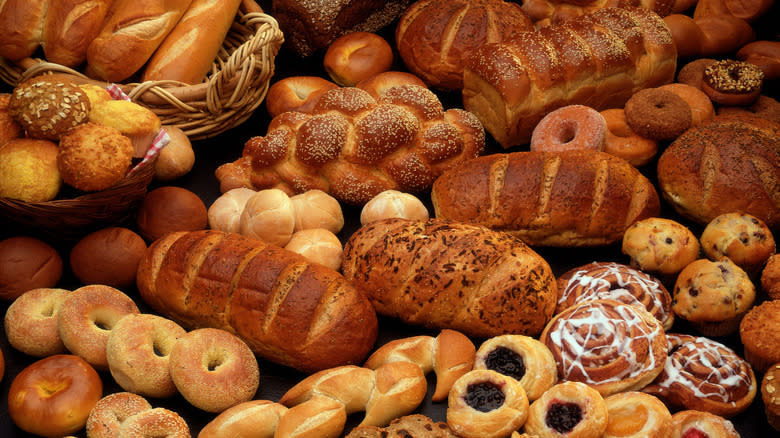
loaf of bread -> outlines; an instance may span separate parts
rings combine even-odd
[[[58,0],[50,2],[45,18],[42,39],[43,50],[47,61],[53,62],[70,67],[76,67],[85,61],[88,46],[101,30],[104,19],[113,0]]]
[[[441,329],[450,328],[475,337],[489,337],[510,333],[533,335],[539,334],[553,314],[557,298],[556,281],[548,263],[520,240],[508,234],[491,230],[485,227],[440,219],[421,221],[393,218],[373,222],[357,230],[345,244],[342,273],[355,286],[365,291],[379,314],[398,318],[409,324]]]
[[[529,143],[534,126],[550,111],[571,104],[582,104],[598,110],[614,107],[622,107],[631,95],[639,89],[658,86],[673,81],[676,67],[676,51],[668,27],[657,14],[647,9],[626,7],[628,8],[606,8],[554,25],[547,26],[535,31],[523,32],[509,42],[483,45],[465,60],[463,98],[464,108],[475,114],[500,145],[506,147]]]
[[[427,88],[417,85],[406,84],[389,88],[376,100],[366,91],[357,87],[342,87],[329,90],[320,97],[311,113],[285,112],[272,119],[264,137],[253,137],[247,141],[241,158],[218,168],[216,172],[222,193],[237,187],[248,187],[255,190],[278,188],[291,195],[315,189],[321,190],[346,203],[362,205],[386,189],[414,193],[428,189],[438,175],[455,164],[480,155],[485,145],[484,129],[474,115],[461,109],[454,108],[445,111],[437,96]]]
[[[213,327],[228,330],[243,339],[256,354],[268,360],[306,372],[312,372],[340,365],[362,363],[375,342],[377,334],[377,320],[375,312],[365,295],[348,282],[337,272],[320,265],[309,263],[298,254],[236,234],[210,230],[171,233],[153,242],[139,263],[137,285],[142,299],[155,311],[176,321],[186,328]]]
[[[107,14],[99,34],[88,46],[86,74],[90,77],[110,82],[121,82],[134,74],[145,64],[178,22],[193,0],[114,0]]]
[[[319,50],[328,47],[332,41],[345,34],[357,31],[375,32],[392,23],[414,0],[273,0],[271,14],[278,22],[281,30],[285,36],[285,44],[298,56],[307,57]]]
[[[635,221],[660,214],[660,199],[652,183],[635,168],[624,160],[602,152],[582,150],[571,150],[559,152],[530,151],[488,155],[464,163],[441,175],[434,184],[431,195],[436,217],[475,223],[513,234],[532,246],[576,247],[606,245],[620,240],[625,230]]]
[[[598,0],[578,1],[556,0],[527,0],[522,2],[521,8],[538,27],[554,24],[607,7],[640,7],[650,10],[663,17],[671,13],[674,9],[677,3],[685,2],[690,4],[690,0],[671,1],[667,0]]]
[[[0,43],[0,57],[15,61],[31,56],[40,45],[42,40],[44,19],[50,0],[6,0],[0,3]]]
[[[241,0],[193,0],[183,16],[157,49],[144,69],[142,80],[172,80],[193,84],[201,82],[209,72],[238,11]]]

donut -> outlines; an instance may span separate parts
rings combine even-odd
[[[524,432],[531,436],[542,438],[600,438],[606,430],[608,423],[608,412],[606,404],[601,394],[590,386],[580,382],[569,381],[556,384],[530,405],[528,418],[524,427]]]
[[[648,88],[639,91],[632,95],[626,103],[624,108],[627,123],[633,131],[643,137],[661,141],[675,139],[692,126],[692,114],[691,107],[680,97],[670,91],[656,88]]]
[[[393,62],[393,50],[389,43],[382,37],[374,33],[358,31],[346,34],[333,41],[326,50],[323,61],[323,67],[333,81],[342,86],[355,86],[358,82],[390,69]]]
[[[207,412],[220,412],[234,405],[252,399],[259,385],[259,370],[256,358],[244,341],[224,330],[212,328],[204,328],[191,331],[179,339],[174,345],[169,358],[171,377],[176,387],[183,397],[194,406]]]
[[[625,112],[623,108],[612,108],[600,112],[607,125],[607,129],[605,140],[604,152],[624,159],[634,166],[639,167],[644,165],[651,161],[658,151],[658,141],[640,136],[629,127],[626,121]]]
[[[679,71],[677,75],[677,82],[689,85],[699,89],[701,89],[704,72],[707,66],[717,61],[717,60],[710,58],[699,58],[684,65]]]
[[[61,304],[58,320],[59,333],[63,343],[70,352],[81,357],[97,369],[107,370],[106,345],[111,330],[121,318],[128,314],[140,312],[133,300],[118,289],[104,285],[87,285],[72,291]]]
[[[121,425],[116,438],[153,438],[157,437],[174,438],[191,438],[190,430],[185,420],[177,413],[168,409],[162,408],[152,408],[128,417]]]
[[[321,95],[332,89],[338,88],[338,85],[326,79],[314,76],[291,76],[277,81],[269,87],[266,98],[266,108],[269,115],[273,118],[282,113],[290,111],[310,112]]]
[[[756,66],[747,62],[732,60],[722,60],[708,65],[704,70],[702,85],[702,90],[709,96],[712,101],[722,105],[737,106],[746,106],[755,102],[761,92],[764,77],[764,73]]]
[[[116,438],[122,424],[127,418],[144,411],[152,409],[151,404],[142,396],[129,392],[118,392],[106,396],[100,399],[91,410],[86,422],[86,430],[87,438]]]
[[[128,391],[145,396],[163,398],[173,396],[177,391],[169,373],[169,356],[174,344],[186,333],[185,329],[169,319],[151,314],[129,314],[119,320],[109,334],[106,346],[106,357],[110,373],[120,387]]]
[[[531,151],[557,151],[575,149],[603,150],[607,128],[606,122],[599,112],[592,108],[582,105],[569,105],[557,109],[544,116],[533,130],[530,145]]]
[[[715,109],[708,95],[698,88],[682,83],[671,83],[657,87],[660,89],[670,91],[684,100],[690,107],[692,115],[692,121],[691,126],[696,126],[705,121],[710,120],[715,117]]]
[[[59,334],[58,323],[58,314],[61,305],[69,291],[64,289],[54,288],[37,288],[26,292],[13,301],[7,310],[4,319],[5,332],[10,345],[14,348],[30,356],[43,357],[67,352]]]

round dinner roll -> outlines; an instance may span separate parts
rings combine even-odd
[[[415,75],[407,72],[392,70],[379,73],[363,80],[356,84],[356,87],[367,91],[373,98],[378,100],[386,91],[395,86],[402,85],[411,84],[427,88],[427,84],[422,79]]]
[[[116,438],[123,422],[128,418],[136,414],[152,409],[151,405],[143,396],[129,392],[117,392],[103,397],[97,402],[91,410],[87,419],[86,426],[86,433],[88,438]]]
[[[78,288],[67,295],[60,308],[58,319],[58,324],[60,336],[66,348],[72,353],[81,357],[97,369],[102,370],[108,370],[108,363],[106,357],[106,344],[111,331],[118,321],[128,314],[139,313],[139,309],[131,298],[116,288],[104,285],[88,285]]]
[[[167,233],[177,231],[192,231],[206,229],[208,221],[208,213],[205,205],[198,195],[191,191],[182,187],[172,186],[162,186],[148,192],[144,198],[137,214],[136,220],[140,234],[149,242],[153,241]]]
[[[190,139],[180,128],[173,126],[165,126],[164,128],[170,138],[170,142],[159,151],[155,164],[155,179],[159,181],[170,181],[176,179],[185,175],[191,171],[195,162],[195,154]]]
[[[9,198],[27,202],[43,202],[53,200],[61,190],[62,180],[57,161],[59,150],[57,143],[47,140],[23,138],[17,138],[9,141],[0,148],[0,197]]]
[[[295,219],[294,231],[315,228],[323,228],[337,235],[344,226],[344,218],[341,206],[336,198],[323,191],[314,189],[290,197],[293,204]]]
[[[310,228],[294,232],[285,249],[295,252],[302,255],[311,262],[320,264],[337,271],[341,268],[343,253],[343,248],[338,237],[330,231],[322,228]]]
[[[140,235],[125,227],[107,227],[91,233],[80,239],[72,248],[70,254],[70,266],[75,276],[84,284],[102,284],[119,288],[130,287],[135,285],[136,274],[139,263],[147,248],[145,241]]]
[[[342,86],[355,86],[358,82],[390,69],[393,62],[393,50],[389,43],[379,35],[369,32],[353,32],[344,35],[333,41],[327,49],[323,61],[324,68],[333,81]]]
[[[32,237],[22,236],[15,236],[0,241],[0,299],[13,300],[31,289],[54,287],[59,281],[63,272],[63,261],[56,249],[41,240]]]
[[[91,104],[85,92],[72,81],[63,77],[56,78],[45,75],[40,75],[16,85],[11,95],[8,106],[8,112],[24,129],[29,137],[56,141],[72,128],[88,121],[88,116],[91,109]]]
[[[429,217],[429,213],[422,201],[413,195],[395,190],[387,190],[380,193],[366,203],[361,210],[360,218],[361,226],[378,220],[390,218],[402,218],[412,220],[427,220]]]
[[[132,164],[133,152],[133,147],[130,139],[114,128],[96,123],[88,122],[71,129],[61,137],[59,144],[59,153],[57,159],[59,171],[65,183],[81,191],[90,192],[100,191],[115,185],[125,178]]]
[[[175,343],[186,334],[186,330],[174,321],[154,314],[139,313],[125,315],[115,324],[108,337],[106,345],[106,357],[110,373],[119,386],[128,391],[148,397],[163,398],[175,395],[177,391],[170,374],[169,355]]]
[[[240,233],[244,236],[261,240],[266,243],[284,247],[290,239],[294,231],[295,225],[295,213],[293,204],[289,196],[283,191],[279,189],[267,189],[258,191],[248,199],[241,215],[239,227]]]
[[[67,352],[59,334],[58,323],[58,316],[61,304],[70,292],[66,289],[52,288],[37,288],[26,292],[14,300],[8,308],[4,318],[5,332],[10,345],[17,350],[30,356],[43,357]]]
[[[315,76],[291,76],[275,82],[270,86],[266,96],[266,107],[267,111],[272,118],[284,112],[293,111],[306,112],[310,112],[321,95],[328,91],[339,87],[338,85],[326,79]]]
[[[240,218],[248,199],[256,193],[256,191],[245,187],[239,187],[228,191],[219,196],[208,209],[207,214],[209,228],[222,231],[236,233],[240,233]]]
[[[177,341],[170,352],[170,373],[176,387],[185,399],[194,406],[208,412],[221,412],[230,407],[253,398],[259,386],[259,367],[254,354],[244,341],[227,331],[214,328],[203,328],[190,331]]]

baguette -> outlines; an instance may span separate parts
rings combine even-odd
[[[361,363],[372,348],[377,336],[377,317],[367,298],[336,272],[323,266],[310,263],[300,255],[241,235],[210,230],[169,233],[151,244],[139,264],[137,282],[140,296],[150,307],[187,328],[212,327],[224,329],[242,338],[256,354],[268,360],[306,372],[311,372],[339,365]]]
[[[115,0],[108,12],[99,34],[88,46],[86,74],[91,77],[111,82],[121,82],[136,73],[149,59],[165,38],[171,31],[189,6],[192,0]]]
[[[522,239],[531,246],[579,247],[611,244],[621,239],[626,228],[634,221],[660,214],[660,199],[651,182],[626,161],[602,152],[579,150],[556,152],[535,151],[488,155],[466,162],[441,175],[434,184],[431,195],[436,217],[474,223],[508,232]]]
[[[113,0],[58,0],[50,3],[43,26],[42,44],[45,56],[48,61],[71,67],[77,67],[85,61],[87,48],[100,31],[109,8]]]
[[[0,3],[0,49],[0,56],[11,61],[17,61],[31,56],[41,44],[43,32],[43,25],[47,9],[49,5],[49,0],[6,0]]]
[[[142,75],[142,81],[171,80],[192,84],[202,82],[209,72],[238,11],[241,0],[193,0],[190,6],[175,27],[152,56]]]
[[[499,334],[514,333],[533,335],[539,334],[552,315],[557,298],[556,282],[549,264],[520,240],[506,233],[493,231],[481,226],[440,219],[417,221],[394,218],[373,222],[354,232],[345,245],[342,272],[354,285],[366,292],[378,313],[400,319],[409,324],[439,329],[448,328],[475,337],[491,337]]]

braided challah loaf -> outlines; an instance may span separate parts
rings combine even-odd
[[[673,81],[676,67],[676,52],[669,30],[659,15],[647,9],[627,7],[623,8],[607,8],[534,31],[520,33],[517,38],[505,43],[484,45],[465,61],[463,97],[464,107],[478,117],[485,127],[503,147],[528,143],[534,127],[549,112],[564,105],[581,104],[600,110],[612,107],[621,107],[633,93],[643,88],[658,86]]]
[[[241,186],[256,189],[279,188],[291,194],[317,189],[327,192],[341,201],[352,204],[364,204],[381,192],[390,189],[413,193],[429,188],[437,176],[455,164],[481,154],[485,145],[485,131],[474,115],[461,109],[444,110],[437,96],[427,88],[417,85],[400,85],[388,89],[377,100],[360,87],[346,87],[329,90],[318,100],[311,113],[284,112],[271,120],[266,136],[248,139],[241,158],[234,162],[222,165],[215,171],[223,192]]]

